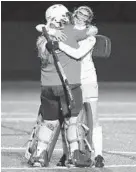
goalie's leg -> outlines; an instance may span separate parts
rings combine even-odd
[[[68,119],[68,118],[64,121],[65,135],[63,131],[62,130],[63,135],[62,133],[63,138],[65,138],[63,142],[63,153],[64,153],[62,157],[57,165],[61,166],[65,165],[65,160],[68,159],[69,159],[69,163],[71,161],[72,164],[76,166],[88,166],[90,162],[90,155],[88,159],[88,157],[87,154],[81,154],[85,149],[86,142],[85,144],[86,129],[85,125],[80,124],[83,123],[83,120],[79,120],[80,116],[79,114],[82,113],[83,104],[82,99],[82,92],[80,86],[78,86],[76,85],[74,89],[72,89],[73,94],[75,102],[75,107],[76,108],[72,109],[72,117]],[[64,100],[61,101],[63,109],[66,109],[66,104]],[[78,158],[78,164],[75,163],[75,159],[76,161]],[[68,155],[65,154],[69,153],[68,154]],[[90,151],[89,152],[90,154]]]
[[[45,121],[41,123],[35,137],[35,144],[33,144],[33,151],[29,161],[29,165],[30,163],[33,166],[37,166],[46,167],[50,164],[49,163],[51,156],[53,150],[57,139],[59,134],[58,130],[60,130],[60,124],[58,120],[53,121],[47,120],[43,120]]]
[[[92,165],[91,156],[91,149],[86,137],[87,136],[88,128],[80,119],[80,115],[77,117],[72,117],[67,121],[66,122],[66,137],[69,147],[69,159],[68,163],[78,167],[87,167]]]
[[[28,160],[29,160],[32,152],[32,148],[35,141],[35,136],[37,131],[39,127],[42,122],[41,110],[40,112],[41,108],[41,106],[40,106],[38,114],[37,120],[32,130],[31,134],[27,143],[25,154],[25,158]]]
[[[43,120],[37,131],[35,135],[33,144],[31,149],[32,151],[31,156],[29,160],[29,164],[30,164],[33,166],[48,166],[51,156],[58,138],[60,131],[60,113],[61,115],[60,108],[61,110],[60,101],[60,97],[55,95],[52,90],[52,88],[52,87],[42,87],[41,102],[41,112],[42,120]],[[55,89],[57,88],[55,86],[55,88],[53,87]]]

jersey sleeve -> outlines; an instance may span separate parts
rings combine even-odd
[[[70,56],[76,59],[80,59],[84,57],[88,52],[92,50],[96,42],[96,38],[94,36],[90,36],[92,37],[89,37],[81,42],[79,47],[78,49],[74,48],[71,47],[61,42],[60,41],[59,46],[60,50],[61,50]]]

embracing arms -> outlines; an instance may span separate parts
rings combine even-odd
[[[68,55],[76,59],[80,59],[82,58],[88,53],[92,50],[96,42],[96,38],[93,36],[91,36],[81,42],[79,48],[75,49],[77,48],[73,48],[67,45],[62,42],[59,42],[59,49],[64,52]]]
[[[55,37],[57,41],[64,41],[68,38],[67,37],[64,33],[62,29],[58,30],[60,29],[55,30],[57,29],[51,28],[47,25],[43,24],[39,24],[35,27],[37,31],[42,33],[42,27],[45,27],[47,31],[47,33],[51,36]]]
[[[89,37],[81,41],[80,44],[79,48],[76,49],[71,47],[67,45],[62,42],[59,42],[59,49],[64,52],[68,55],[76,59],[79,59],[85,56],[88,52],[92,50],[96,42],[96,38],[94,37],[98,32],[98,30],[96,26],[92,26],[92,24],[87,30],[87,36]],[[57,29],[57,31],[53,29],[49,29],[49,31],[47,28],[48,33],[52,35],[55,34],[55,38],[57,34],[58,36],[57,38],[60,38],[61,41],[63,41],[62,39],[66,40],[66,35],[64,34],[63,33],[61,29],[59,35],[58,32],[59,32]],[[36,28],[40,33],[41,31],[42,26],[49,28],[46,25],[42,24],[39,25],[37,25]],[[42,52],[46,54],[44,50],[45,50],[45,46],[46,42],[42,47],[43,47]],[[60,39],[56,39],[58,40]]]
[[[83,40],[79,43],[79,48],[76,49],[71,47],[67,45],[62,42],[59,42],[59,46],[60,50],[64,52],[68,55],[76,59],[80,59],[82,58],[88,53],[92,50],[96,42],[96,40],[95,36],[98,32],[98,28],[96,26],[90,25],[88,29],[87,28],[87,33],[85,34],[89,37]]]

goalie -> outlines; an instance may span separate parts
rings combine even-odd
[[[66,159],[67,163],[76,166],[91,166],[90,147],[88,146],[88,149],[85,149],[85,145],[89,145],[86,138],[87,127],[80,122],[80,117],[83,111],[82,92],[80,86],[80,77],[81,65],[80,61],[71,58],[62,51],[58,51],[58,47],[56,42],[56,38],[54,35],[54,28],[57,30],[63,29],[66,35],[71,35],[71,37],[68,37],[65,43],[75,48],[79,48],[78,41],[88,38],[87,29],[83,30],[82,31],[74,28],[69,19],[69,12],[66,7],[60,4],[51,6],[46,12],[47,25],[45,26],[50,34],[51,42],[47,42],[44,36],[40,36],[37,41],[38,53],[41,60],[41,104],[39,112],[39,116],[40,119],[33,131],[29,143],[27,147],[25,156],[28,160],[29,164],[33,166],[48,166],[54,147],[58,138],[60,128],[63,122],[65,134],[65,143],[67,144],[67,148]],[[75,101],[75,107],[71,111],[71,118],[66,118],[68,112],[63,89],[61,81],[55,68],[51,52],[53,48],[54,51],[55,49],[70,84]]]

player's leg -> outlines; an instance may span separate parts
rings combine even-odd
[[[102,156],[102,128],[99,123],[98,110],[98,86],[97,82],[93,82],[96,80],[93,80],[92,83],[90,83],[82,85],[83,94],[83,98],[85,103],[85,106],[88,118],[88,127],[90,128],[89,135],[89,139],[90,145],[93,141],[93,145],[95,153],[95,165],[96,167],[100,167],[104,166],[104,160]],[[95,76],[95,73],[94,74]]]
[[[102,154],[102,147],[103,143],[102,138],[102,128],[99,123],[98,115],[97,110],[97,99],[93,98],[91,98],[88,100],[87,111],[91,108],[90,107],[91,105],[92,118],[93,116],[92,120],[93,118],[93,125],[92,140],[94,149],[95,157],[95,166],[98,167],[103,167],[104,165],[104,160]]]
[[[59,119],[60,107],[59,97],[56,97],[55,95],[55,100],[53,100],[53,96],[51,89],[48,87],[42,87],[41,102],[41,113],[43,121],[42,122],[39,126],[35,135],[34,141],[33,143],[31,156],[29,160],[29,164],[33,166],[48,166],[53,150],[59,135],[60,131],[60,123]]]
[[[102,147],[103,143],[102,138],[102,127],[100,126],[98,116],[97,111],[93,111],[96,109],[97,104],[97,100],[93,98],[90,98],[88,101],[87,105],[86,103],[86,109],[90,115],[91,112],[92,114],[93,124],[92,134],[90,131],[89,134],[89,140],[90,138],[90,141],[92,136],[93,148],[94,146],[95,162],[95,166],[98,167],[103,167],[104,165],[104,160],[102,154]],[[88,123],[90,127],[88,128],[92,128],[92,127],[89,120],[87,121],[90,123]],[[91,105],[91,109],[90,107]]]

